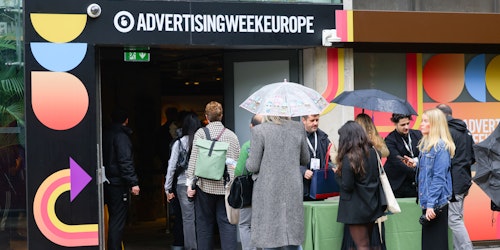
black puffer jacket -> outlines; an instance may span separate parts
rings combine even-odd
[[[448,117],[448,126],[452,137],[456,147],[455,155],[451,161],[452,168],[451,169],[452,179],[453,195],[465,193],[470,188],[471,184],[471,165],[475,163],[474,151],[472,146],[474,143],[472,136],[467,127],[464,121],[450,117]],[[454,198],[452,196],[452,201]]]
[[[138,185],[138,180],[133,163],[133,159],[132,144],[129,137],[131,133],[131,129],[120,124],[112,124],[110,128],[103,133],[103,163],[105,167],[105,174],[111,185],[121,185],[131,187]]]

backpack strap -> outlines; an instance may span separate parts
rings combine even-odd
[[[211,140],[210,134],[208,128],[204,127],[201,128],[204,130],[206,137],[207,140]]]
[[[220,133],[215,140],[217,140],[218,141],[224,132],[226,128],[224,127]]]
[[[206,137],[207,140],[212,140],[209,132],[208,128],[204,127],[201,128],[204,130]],[[215,141],[218,141],[224,132],[226,128],[224,127],[220,133],[217,137],[216,139],[215,137]]]
[[[208,140],[212,140],[212,142],[208,155],[208,156],[212,156],[211,155],[213,151],[214,145],[215,147],[215,142],[218,141],[225,130],[225,126],[223,129],[220,134],[219,134],[215,140],[213,140],[211,139],[210,134],[208,128],[204,127],[203,128],[203,129],[205,133],[206,137]]]

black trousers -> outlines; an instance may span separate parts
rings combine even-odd
[[[170,212],[171,216],[172,214],[173,216],[169,218],[173,218],[173,229],[172,229],[174,237],[174,240],[172,244],[174,246],[184,246],[183,222],[182,213],[182,212],[179,200],[177,197],[177,192],[175,193],[176,197],[171,200],[169,204]]]
[[[106,184],[104,187],[104,197],[105,203],[108,208],[108,233],[107,250],[121,250],[122,248],[121,244],[123,235],[124,228],[126,223],[129,204],[130,196],[130,192],[128,187],[124,186],[117,186]]]
[[[214,250],[214,239],[215,231],[214,233],[215,224],[216,222],[219,229],[219,232],[222,250],[232,250],[237,249],[237,235],[236,226],[229,223],[226,212],[224,195],[218,195],[206,193],[199,188],[197,188],[194,203],[195,201],[196,226],[198,250]]]
[[[428,224],[422,227],[422,249],[429,250],[448,250],[448,205],[444,206],[438,216],[434,219]],[[425,210],[423,210],[423,214],[425,214]]]

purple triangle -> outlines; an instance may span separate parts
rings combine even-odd
[[[70,187],[70,201],[73,201],[75,198],[92,179],[70,156],[70,182],[71,180]]]

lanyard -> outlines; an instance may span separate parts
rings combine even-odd
[[[407,149],[409,153],[410,151],[411,157],[412,158],[414,158],[414,155],[411,144],[412,142],[411,137],[409,132],[408,135],[408,143],[405,141],[403,137],[402,138],[403,141],[406,149]]]
[[[314,148],[313,148],[311,143],[309,139],[310,138],[307,138],[307,142],[309,147],[313,153],[313,158],[316,158],[317,142],[317,134],[318,133],[314,132],[314,139],[315,141]]]

